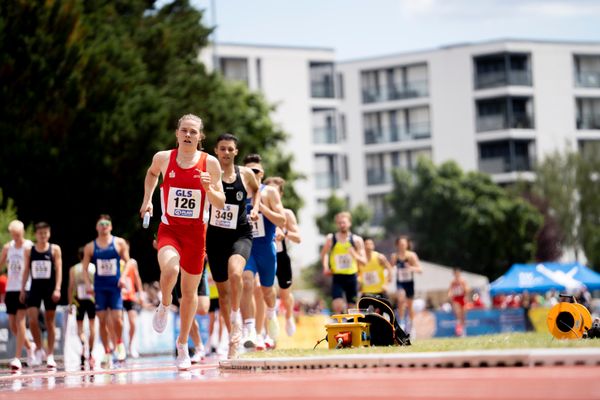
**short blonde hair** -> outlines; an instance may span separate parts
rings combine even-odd
[[[18,220],[14,220],[10,222],[8,226],[8,231],[11,232],[24,232],[24,223]]]
[[[347,211],[343,211],[338,213],[335,215],[335,219],[337,222],[338,218],[346,217],[351,223],[352,221],[352,216],[350,212]]]

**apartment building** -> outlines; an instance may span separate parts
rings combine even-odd
[[[510,183],[519,178],[532,179],[535,163],[545,155],[567,147],[584,148],[588,142],[600,140],[600,43],[555,42],[518,40],[497,40],[481,43],[453,45],[432,50],[337,62],[333,49],[320,49],[218,44],[216,59],[225,78],[245,81],[251,89],[261,90],[269,101],[278,106],[273,118],[291,135],[287,149],[295,155],[296,167],[309,177],[296,186],[307,203],[301,214],[301,230],[306,240],[298,265],[315,261],[319,240],[314,218],[323,211],[323,202],[333,191],[349,199],[351,205],[366,202],[374,212],[374,225],[380,225],[387,213],[384,197],[392,189],[391,174],[394,168],[413,169],[419,157],[429,157],[436,163],[454,159],[464,170],[478,170],[489,173],[497,183]],[[212,54],[208,52],[201,57],[211,67]]]

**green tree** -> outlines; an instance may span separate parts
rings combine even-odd
[[[590,265],[600,271],[600,164],[600,143],[587,144],[579,158],[577,173],[577,185],[578,189],[580,217],[579,234],[581,244]]]
[[[0,247],[12,239],[8,231],[8,226],[11,221],[18,219],[17,210],[13,200],[9,198],[4,199],[2,189],[0,189]],[[31,239],[33,236],[33,227],[30,225],[26,227],[25,237]]]
[[[291,156],[283,154],[282,145],[287,137],[269,118],[273,109],[260,94],[251,92],[243,85],[226,82],[218,73],[209,73],[198,60],[199,51],[206,45],[210,30],[201,24],[202,12],[192,7],[187,0],[176,0],[154,9],[155,1],[143,0],[82,2],[77,0],[59,0],[44,2],[25,0],[17,2],[3,2],[0,6],[0,94],[7,101],[0,109],[0,130],[3,140],[0,150],[0,180],[6,193],[16,200],[24,221],[47,220],[53,227],[53,240],[62,246],[66,266],[76,260],[76,249],[95,236],[94,223],[99,213],[110,213],[115,223],[115,234],[129,237],[132,242],[132,255],[139,259],[144,279],[156,279],[158,272],[151,243],[152,229],[143,231],[137,214],[143,193],[143,177],[155,151],[174,146],[176,122],[182,114],[193,113],[203,117],[207,138],[203,144],[205,150],[212,153],[216,136],[224,131],[238,135],[243,153],[258,152],[264,157],[268,175],[280,175],[290,183],[286,195],[287,206],[298,209],[302,202],[291,187],[298,176],[290,168]],[[158,217],[153,219],[153,229],[158,224]]]
[[[507,191],[493,183],[487,175],[476,172],[464,173],[454,161],[446,162],[436,167],[430,160],[420,158],[414,173],[404,170],[395,170],[394,175],[394,187],[387,199],[392,213],[385,223],[388,236],[407,231],[415,241],[417,250],[421,258],[452,266],[456,265],[473,272],[482,273],[492,278],[499,276],[514,262],[523,262],[532,259],[535,249],[535,236],[543,220],[538,211],[523,199],[510,195]]]
[[[352,216],[352,231],[361,236],[369,236],[369,228],[372,217],[372,212],[368,207],[363,204],[359,204],[351,210],[346,200],[333,194],[326,199],[326,209],[324,213],[315,220],[320,233],[326,235],[337,231],[337,226],[335,222],[335,215],[343,211],[349,211]]]

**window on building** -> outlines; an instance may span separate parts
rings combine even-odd
[[[248,60],[245,58],[238,58],[220,57],[219,60],[219,66],[221,74],[228,80],[244,82],[247,86],[249,82],[248,77]]]

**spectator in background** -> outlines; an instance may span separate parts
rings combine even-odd
[[[467,282],[462,277],[460,268],[456,267],[453,268],[454,278],[449,285],[448,296],[451,300],[453,309],[457,318],[457,322],[455,331],[457,336],[466,336],[465,316],[466,312],[465,308],[466,302],[466,297],[468,290]]]

